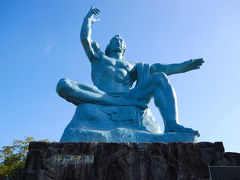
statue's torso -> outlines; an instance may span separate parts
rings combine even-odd
[[[105,92],[118,93],[128,92],[134,81],[131,77],[130,73],[134,66],[130,63],[126,61],[113,58],[111,58],[105,55],[101,55],[99,59],[97,60],[92,61],[92,70],[91,74],[92,76],[92,80],[95,86],[96,86],[100,89]]]

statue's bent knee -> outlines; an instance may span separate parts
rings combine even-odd
[[[162,72],[158,73],[156,73],[152,75],[152,83],[156,85],[161,86],[168,84],[169,84],[169,81],[166,74]]]
[[[69,86],[69,82],[70,80],[66,78],[61,78],[63,79],[60,79],[57,85],[56,90],[56,91],[59,95],[59,96],[63,97],[64,96],[64,92],[68,91],[66,90]]]

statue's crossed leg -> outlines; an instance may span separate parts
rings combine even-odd
[[[78,83],[69,79],[63,78],[65,79],[62,79],[58,82],[56,91],[61,97],[74,104],[77,106],[82,103],[88,103],[104,105],[121,106],[125,106],[132,105],[137,106],[143,109],[144,109],[148,106],[143,102],[139,101],[135,99],[130,99],[125,96],[120,96],[122,95],[116,96],[111,96],[97,88],[96,86],[89,84],[82,83]]]
[[[59,95],[68,101],[74,103],[72,104],[78,105],[81,103],[89,103],[105,105],[122,106],[132,105],[137,106],[141,108],[146,108],[152,97],[154,98],[154,102],[156,106],[161,114],[163,119],[165,128],[164,132],[181,132],[192,133],[195,135],[199,135],[198,131],[196,131],[190,128],[187,128],[179,124],[178,120],[178,116],[177,101],[175,92],[169,81],[164,73],[154,73],[143,83],[141,85],[131,89],[128,95],[120,96],[111,96],[92,85],[80,83],[75,82],[68,79],[61,79],[57,86],[57,91]]]

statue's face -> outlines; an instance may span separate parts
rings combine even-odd
[[[114,36],[110,41],[110,43],[111,51],[115,52],[119,52],[123,53],[125,51],[126,47],[126,45],[123,39],[118,35]]]

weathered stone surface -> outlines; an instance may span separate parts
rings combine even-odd
[[[36,180],[48,180],[52,179],[59,180],[75,180],[79,179],[96,180],[119,180],[117,179],[132,180],[147,179],[154,180],[209,180],[209,171],[208,166],[220,165],[229,166],[240,166],[240,154],[236,153],[225,153],[223,145],[221,142],[209,143],[210,142],[192,143],[58,143],[30,142],[29,151],[23,176],[25,180],[33,179]],[[54,157],[57,155],[94,155],[94,163],[66,164],[55,162]]]

